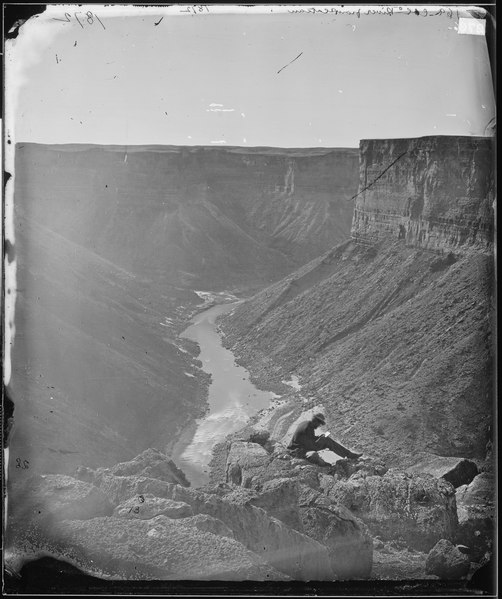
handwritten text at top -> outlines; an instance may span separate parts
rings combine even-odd
[[[425,7],[415,8],[404,6],[375,6],[375,8],[357,8],[343,7],[345,8],[327,7],[304,6],[287,9],[289,14],[301,14],[338,15],[357,16],[358,19],[363,15],[382,15],[391,16],[398,14],[412,15],[422,17],[445,16],[449,18],[459,17],[458,10],[446,7],[437,8],[433,7]]]
[[[90,11],[85,12],[77,11],[72,14],[68,12],[64,13],[64,18],[53,18],[53,20],[71,23],[73,18],[83,29],[86,22],[90,26],[94,25],[97,20],[104,29],[106,29],[100,18],[94,13]]]

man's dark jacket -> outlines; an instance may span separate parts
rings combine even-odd
[[[318,438],[315,434],[315,427],[313,421],[304,421],[298,425],[290,443],[288,449],[298,454],[305,453],[305,452],[318,450],[317,440]]]

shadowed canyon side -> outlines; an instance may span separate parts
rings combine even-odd
[[[493,142],[489,139],[454,137],[430,137],[406,140],[361,141],[360,191],[356,199],[351,239],[252,297],[221,323],[227,343],[261,386],[277,389],[282,381],[297,377],[299,387],[286,405],[262,417],[261,423],[279,440],[305,409],[321,405],[342,444],[385,458],[390,465],[418,451],[483,459],[491,434],[493,391],[493,254],[492,249],[494,186]]]
[[[157,286],[151,281],[120,268],[88,249],[39,224],[18,215],[16,221],[17,265],[16,334],[12,351],[13,368],[10,386],[15,405],[11,456],[30,462],[26,475],[36,472],[69,473],[78,463],[96,467],[111,464],[177,433],[178,427],[204,411],[204,380],[196,381],[197,363],[192,357],[196,352],[176,339],[177,326],[173,320],[166,320],[166,314],[175,314],[176,305],[192,305],[196,299],[189,291]]]

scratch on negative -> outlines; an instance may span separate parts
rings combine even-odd
[[[362,193],[368,189],[378,181],[392,166],[406,154],[409,153],[406,151],[401,154],[391,163],[369,184],[363,189],[349,199],[348,201],[354,200],[356,198]]]
[[[300,54],[291,61],[281,68],[277,73],[278,74],[284,69],[298,59],[303,53],[302,51]]]

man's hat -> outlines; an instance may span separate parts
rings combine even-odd
[[[327,424],[326,423],[324,415],[321,413],[315,413],[312,418],[312,420],[316,420],[322,424],[323,425]]]

